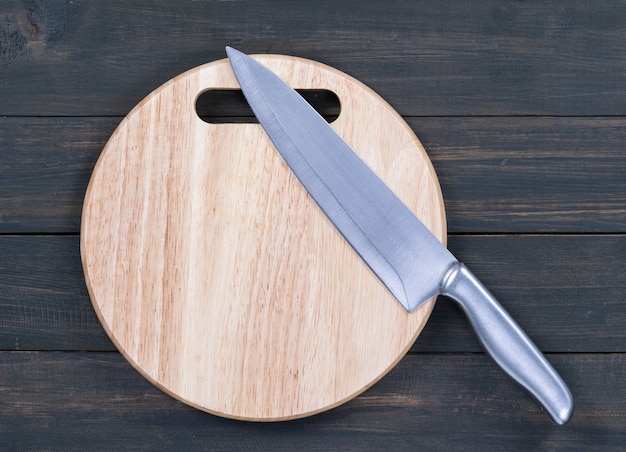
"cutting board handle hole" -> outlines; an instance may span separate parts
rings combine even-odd
[[[241,90],[235,89],[209,89],[198,96],[195,107],[197,115],[204,121],[211,124],[252,123],[258,123]],[[313,107],[319,113],[330,123],[337,119],[341,111],[341,105],[338,96],[330,90],[316,89],[303,89],[297,90]]]

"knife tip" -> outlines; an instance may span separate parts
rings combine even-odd
[[[225,50],[228,57],[231,58],[238,55],[241,55],[241,52],[229,46],[225,46]]]

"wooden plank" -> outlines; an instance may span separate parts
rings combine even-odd
[[[623,271],[626,252],[626,236],[620,235],[545,236],[456,236],[449,239],[449,247],[481,279],[542,350],[549,352],[623,352],[626,348],[625,311],[626,276]],[[23,236],[1,236],[0,244],[0,350],[114,350],[96,317],[86,291],[80,261],[78,237],[70,236],[43,237]],[[431,317],[412,350],[423,352],[468,352],[481,350],[463,316],[452,302],[443,298],[438,301]]]
[[[576,401],[575,413],[570,423],[563,427],[554,426],[537,405],[484,355],[409,355],[379,383],[359,397],[331,411],[297,421],[263,424],[226,420],[191,408],[166,395],[147,382],[116,353],[17,353],[1,352],[0,357],[0,448],[4,450],[46,449],[53,445],[58,449],[206,450],[297,450],[453,450],[470,448],[477,450],[621,450],[626,440],[626,391],[623,384],[626,356],[605,354],[553,355],[548,356],[570,385]]]
[[[99,322],[89,300],[82,272],[78,237],[64,236],[52,237],[40,236],[0,236],[0,321],[0,350],[115,350]]]
[[[446,204],[449,231],[456,233],[512,232],[516,233],[561,232],[589,233],[598,232],[625,232],[626,228],[626,154],[623,147],[626,140],[626,121],[622,118],[413,118],[408,121],[423,143],[437,171]]]
[[[553,232],[626,233],[626,153],[623,148],[626,137],[626,118],[521,118],[410,118],[409,123],[424,145],[437,171],[445,200],[449,233]],[[96,159],[121,118],[0,118],[0,233],[23,233],[78,232],[84,193]]]
[[[623,352],[626,348],[626,333],[620,332],[626,319],[626,303],[624,299],[626,280],[621,274],[626,254],[626,235],[607,236],[524,235],[520,236],[456,236],[449,239],[449,249],[476,274],[543,351],[578,352],[604,351]],[[464,320],[456,307],[442,298],[437,304],[435,311],[424,332],[414,346],[414,350],[480,350],[467,344],[475,341],[469,330],[459,329]],[[452,321],[452,315],[460,317],[461,321]]]
[[[257,2],[237,1],[159,2],[158,7],[150,0],[91,2],[53,0],[44,3],[10,0],[0,3],[0,63],[2,67],[0,115],[123,115],[155,87],[185,70],[225,56],[224,45],[232,45],[248,53],[282,53],[320,60],[356,77],[378,91],[405,115],[626,115],[623,62],[626,57],[623,28],[626,18],[626,3],[616,0],[599,3],[556,1],[503,2],[450,0],[437,2],[321,1],[292,0],[287,11],[280,0]]]
[[[0,233],[78,232],[83,199],[92,169],[106,141],[119,122],[121,118],[0,118]]]

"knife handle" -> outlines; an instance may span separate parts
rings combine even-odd
[[[530,392],[545,410],[556,424],[563,425],[570,419],[573,411],[573,398],[566,384],[531,340],[479,280],[461,263],[457,262],[448,270],[441,283],[441,294],[448,296],[457,301],[469,320],[476,334],[487,351],[503,370]]]

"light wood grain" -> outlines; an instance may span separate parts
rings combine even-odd
[[[196,115],[194,105],[198,94],[210,88],[239,88],[227,60],[222,60],[190,70],[158,88],[133,109],[112,135],[96,165],[85,198],[81,230],[81,252],[88,289],[97,314],[111,339],[138,371],[163,390],[193,406],[226,417],[255,420],[292,419],[325,410],[354,397],[377,381],[400,360],[422,329],[434,305],[432,300],[410,315],[400,306],[328,221],[284,163],[258,124],[207,124]],[[281,56],[256,56],[263,63],[296,88],[329,89],[338,95],[343,110],[333,126],[443,242],[446,236],[444,208],[438,181],[426,153],[408,126],[380,97],[351,77],[313,61]]]

